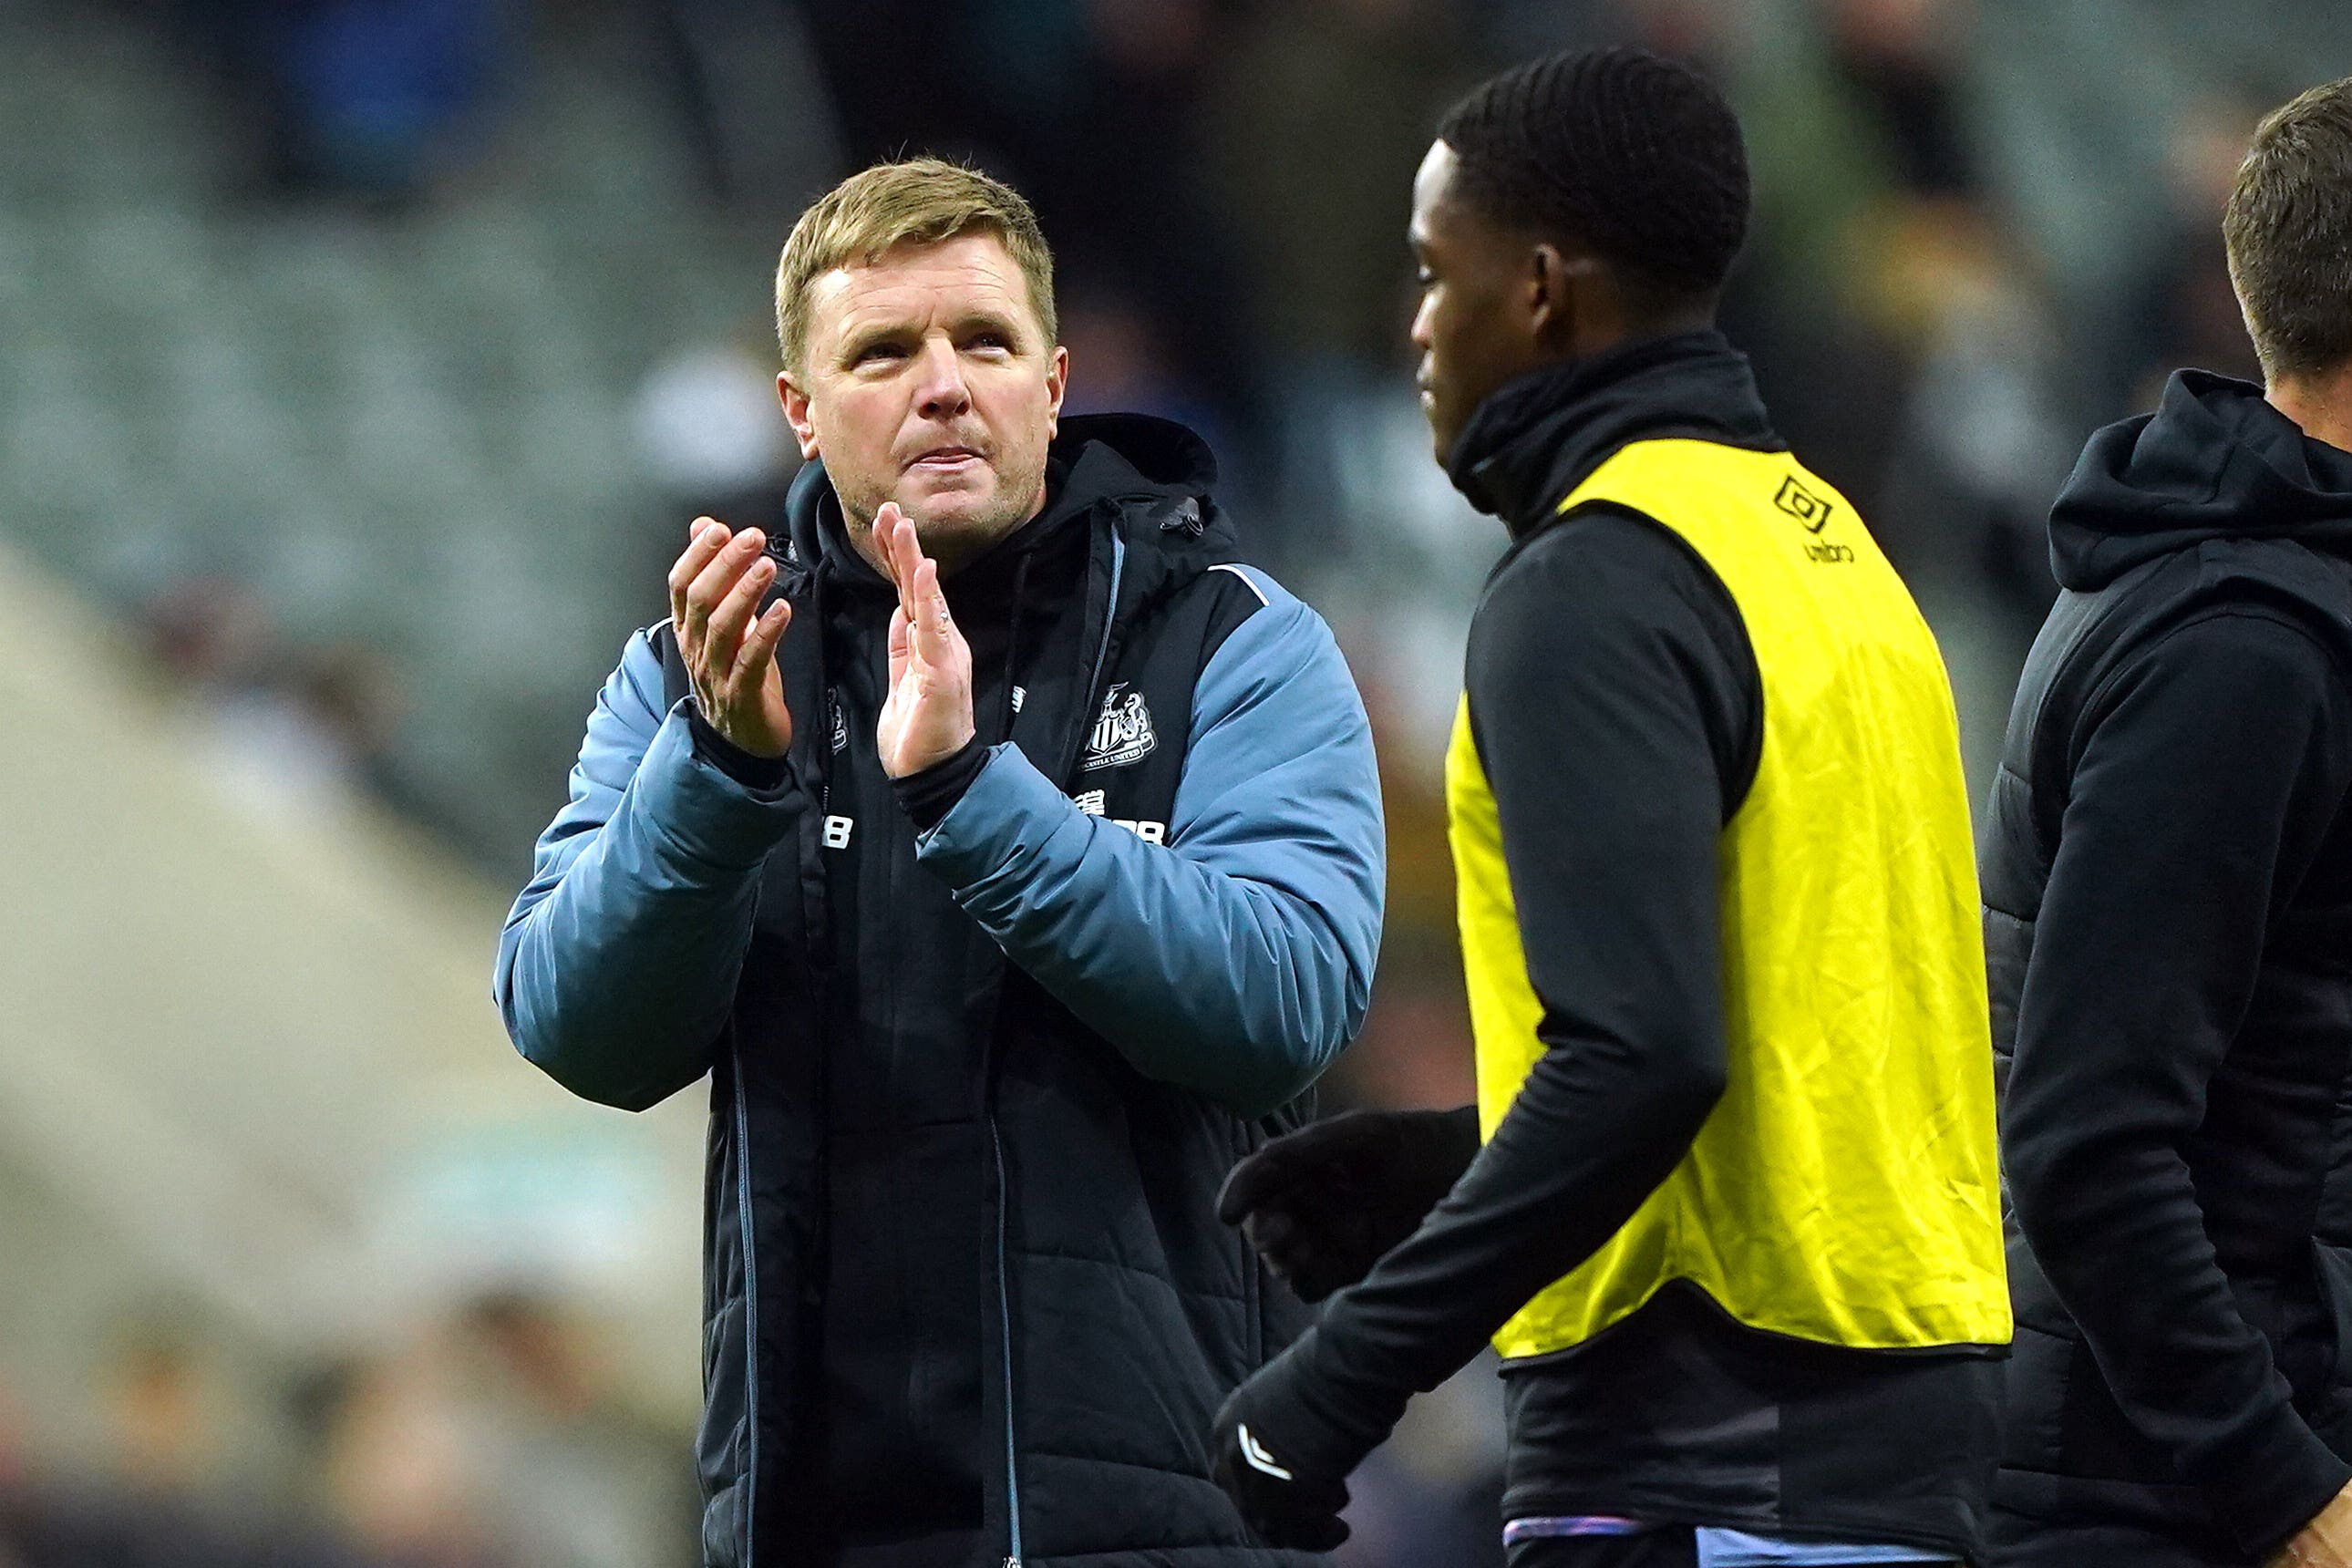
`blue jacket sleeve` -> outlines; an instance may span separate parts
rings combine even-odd
[[[1081,810],[1011,745],[1000,745],[952,809],[919,842],[918,854],[1010,957],[1148,1077],[1186,1088],[1247,1115],[1264,1114],[1303,1090],[1354,1036],[1367,1006],[1382,914],[1385,846],[1376,762],[1366,711],[1339,648],[1320,617],[1258,573],[1238,568],[1265,602],[1213,654],[1196,686],[1188,750],[1165,847]]]
[[[660,710],[661,671],[648,634],[638,633],[600,695],[570,782],[569,800],[537,842],[533,875],[509,915],[500,941],[492,991],[510,1037],[524,1057],[581,1097],[634,1110],[655,1104],[703,1074],[725,1022],[748,941],[763,858],[790,830],[800,806],[793,785],[767,795],[747,789],[695,752],[683,701],[666,715]]]

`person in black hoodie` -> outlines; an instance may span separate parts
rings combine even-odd
[[[1738,125],[1715,89],[1684,67],[1635,50],[1539,59],[1482,86],[1448,115],[1415,180],[1412,237],[1424,295],[1412,330],[1436,451],[1458,487],[1512,535],[1475,608],[1446,784],[1481,1103],[1462,1112],[1356,1113],[1291,1134],[1236,1167],[1220,1207],[1306,1295],[1332,1294],[1318,1325],[1229,1399],[1216,1424],[1217,1474],[1270,1541],[1324,1547],[1344,1536],[1345,1478],[1420,1391],[1455,1373],[1490,1337],[1503,1353],[1508,1430],[1505,1537],[1513,1568],[1673,1568],[1952,1562],[1974,1552],[1993,1454],[1993,1361],[2008,1339],[1979,911],[1950,689],[1926,624],[1851,507],[1779,441],[1745,361],[1714,327],[1714,303],[1745,229],[1748,178]]]
[[[701,1478],[705,1568],[1294,1567],[1300,1559],[1257,1545],[1209,1476],[1204,1430],[1219,1399],[1295,1332],[1303,1310],[1213,1214],[1217,1184],[1232,1162],[1309,1114],[1311,1082],[1360,1024],[1380,926],[1383,834],[1370,727],[1341,654],[1318,616],[1242,563],[1206,447],[1182,427],[1130,415],[1063,419],[1049,255],[1026,203],[994,180],[933,160],[854,174],[797,223],[778,268],[784,409],[809,459],[790,493],[786,539],[702,520],[670,577],[671,619],[634,636],[591,716],[578,766],[500,942],[495,994],[518,1048],[574,1093],[635,1110],[710,1078]]]
[[[2265,119],[2242,165],[2223,221],[2231,274],[2266,378],[2264,388],[2192,370],[2172,376],[2158,410],[2095,434],[2051,515],[2052,561],[2063,591],[2025,666],[1983,835],[1981,873],[1997,1047],[2004,1060],[2003,1151],[2014,1219],[2010,1252],[2018,1322],[1997,1494],[1996,1563],[2020,1568],[2352,1563],[2352,81],[2308,92]]]

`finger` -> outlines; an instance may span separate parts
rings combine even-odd
[[[773,658],[792,618],[789,602],[780,599],[756,618],[743,637],[735,664],[734,676],[739,686],[763,679],[766,667]]]
[[[1285,1488],[1277,1508],[1265,1509],[1259,1528],[1271,1543],[1280,1547],[1322,1552],[1330,1551],[1347,1539],[1350,1529],[1339,1516],[1350,1499],[1345,1483],[1304,1478]]]
[[[1241,1162],[1228,1174],[1217,1198],[1217,1214],[1228,1225],[1237,1224],[1297,1185],[1310,1163],[1297,1158],[1297,1151],[1286,1137],[1270,1143]]]
[[[917,578],[921,563],[925,559],[914,524],[894,506],[892,510],[896,519],[892,538],[892,557],[894,564],[894,578],[910,618],[919,615],[919,600]]]
[[[910,658],[910,624],[905,609],[902,605],[893,610],[887,637],[887,654],[890,689],[895,691],[905,673]]]
[[[1348,1540],[1351,1532],[1350,1527],[1337,1510],[1318,1519],[1301,1521],[1297,1533],[1298,1545],[1308,1552],[1326,1552],[1335,1550]],[[1345,1507],[1346,1492],[1343,1487],[1340,1491],[1340,1506]]]
[[[688,645],[699,650],[710,616],[736,587],[744,574],[760,557],[765,537],[755,528],[735,534],[708,564],[698,573],[686,590],[684,617],[681,627],[681,640],[692,639]]]
[[[684,631],[687,591],[727,542],[729,531],[716,521],[706,517],[695,521],[689,543],[670,569],[667,580],[674,628]]]
[[[1310,1247],[1295,1255],[1285,1280],[1301,1300],[1313,1305],[1360,1280],[1369,1270],[1322,1249]]]
[[[897,539],[900,524],[904,521],[904,514],[896,503],[885,501],[877,510],[873,529],[877,554],[881,560],[885,574],[904,599],[905,584],[899,570]]]
[[[1215,1199],[1215,1212],[1220,1221],[1228,1226],[1242,1225],[1255,1205],[1258,1190],[1264,1181],[1259,1170],[1260,1156],[1251,1155],[1234,1166],[1225,1176]]]
[[[1287,1262],[1297,1252],[1301,1231],[1294,1215],[1280,1207],[1260,1211],[1253,1215],[1244,1227],[1253,1244],[1261,1253]]]
[[[750,563],[712,612],[704,633],[704,651],[707,667],[715,673],[730,671],[736,664],[743,634],[757,616],[758,602],[774,577],[774,563],[763,554]]]
[[[925,665],[936,670],[947,668],[952,657],[954,626],[948,604],[940,584],[936,561],[921,556],[913,575],[917,632],[913,649]]]

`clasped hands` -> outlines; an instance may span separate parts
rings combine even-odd
[[[698,712],[719,736],[746,752],[769,759],[789,752],[793,728],[775,657],[791,618],[791,605],[781,598],[763,612],[757,607],[777,574],[761,530],[733,531],[707,516],[691,524],[689,543],[668,574],[672,623]],[[923,553],[913,524],[895,503],[884,503],[872,531],[883,568],[899,594],[888,627],[889,689],[877,724],[877,750],[886,774],[898,779],[954,757],[974,735],[970,646],[952,621],[934,560]]]

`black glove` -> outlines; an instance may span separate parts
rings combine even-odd
[[[1347,1112],[1274,1141],[1234,1167],[1218,1195],[1218,1215],[1227,1225],[1240,1225],[1252,1246],[1305,1301],[1315,1302],[1362,1279],[1381,1258],[1414,1232],[1470,1164],[1480,1146],[1476,1109],[1465,1107],[1447,1111]]]
[[[1211,1436],[1212,1476],[1234,1501],[1245,1522],[1267,1543],[1277,1548],[1327,1552],[1347,1540],[1350,1529],[1339,1516],[1350,1498],[1344,1479],[1389,1434],[1404,1408],[1405,1395],[1348,1394],[1319,1363],[1324,1356],[1316,1331],[1311,1331],[1238,1387],[1219,1410]]]

